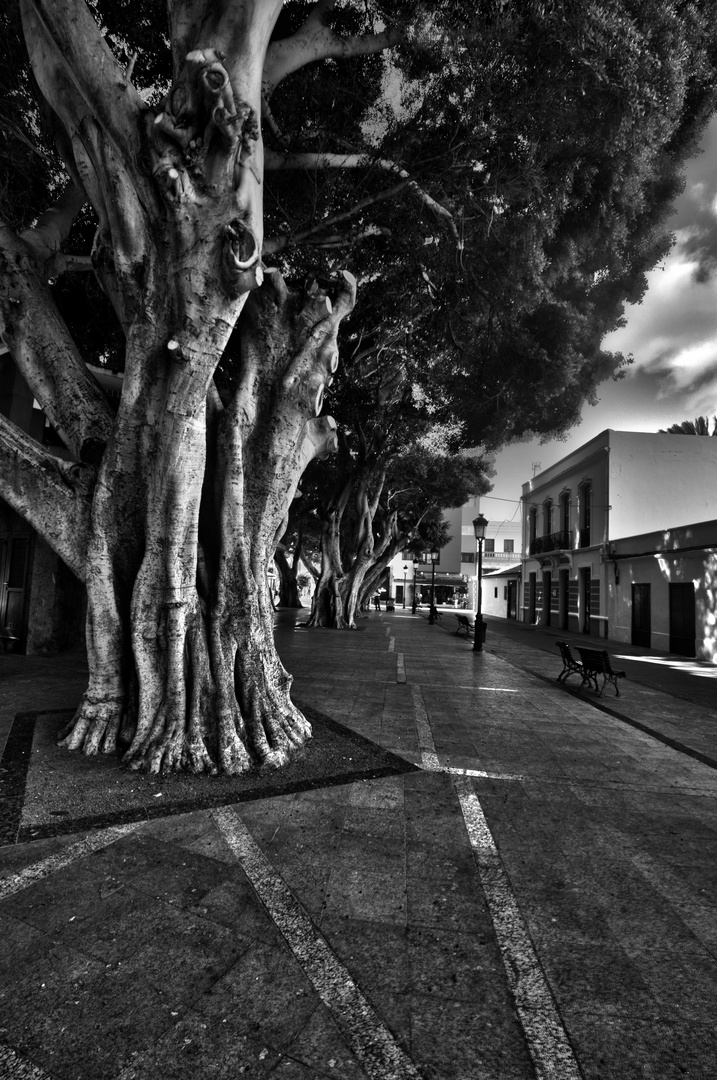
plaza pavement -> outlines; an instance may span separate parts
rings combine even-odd
[[[65,818],[57,835],[0,848],[0,1077],[75,1080],[272,1077],[278,1080],[341,1078],[452,1080],[713,1079],[717,1074],[717,718],[715,669],[609,643],[627,673],[619,698],[557,683],[556,631],[535,631],[491,619],[483,653],[453,633],[453,615],[430,627],[423,612],[372,613],[356,632],[308,631],[288,612],[278,613],[276,639],[299,701],[354,733],[346,745],[381,747],[390,765],[375,779],[315,780],[303,789],[184,813],[76,830]],[[0,746],[18,714],[73,708],[84,686],[81,656],[47,659],[1,655],[0,660]],[[16,783],[0,801],[12,821],[22,809]],[[25,765],[32,776],[35,743]]]

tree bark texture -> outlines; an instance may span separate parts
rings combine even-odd
[[[24,376],[78,464],[59,463],[6,423],[0,425],[3,496],[25,515],[87,584],[89,683],[80,707],[62,737],[63,746],[89,754],[120,751],[131,768],[236,774],[261,765],[283,765],[310,735],[310,725],[290,700],[291,679],[276,654],[266,571],[308,461],[337,449],[336,424],[321,414],[324,390],[338,365],[337,331],[355,301],[355,281],[348,273],[326,287],[312,282],[301,294],[288,288],[279,273],[262,268],[262,81],[269,40],[282,0],[240,0],[223,4],[172,0],[173,85],[159,112],[148,109],[117,64],[83,0],[20,0],[34,77],[57,118],[57,139],[71,175],[100,218],[92,260],[126,333],[125,379],[118,414],[113,418],[49,301],[42,273],[58,245],[41,230],[22,237],[0,232],[0,330]],[[231,390],[219,397],[213,378],[231,337],[233,359]],[[51,509],[53,529],[38,508],[43,499]],[[275,57],[272,80],[284,77]]]

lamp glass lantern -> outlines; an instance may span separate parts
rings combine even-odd
[[[474,533],[476,540],[484,540],[486,529],[489,523],[487,519],[480,513],[472,522],[474,530]]]

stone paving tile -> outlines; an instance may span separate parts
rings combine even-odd
[[[234,1017],[236,1031],[276,1051],[284,1052],[302,1029],[318,1004],[318,997],[298,962],[283,943],[272,947],[263,942],[251,947],[230,967],[228,971],[194,1002],[193,1009],[211,1022],[221,1023],[228,1014]]]
[[[405,860],[405,839],[402,834],[380,836],[344,831],[334,865],[338,874],[348,870],[371,871],[387,874],[394,873],[398,863],[399,867]]]
[[[301,1030],[290,1044],[284,1057],[274,1074],[286,1080],[315,1080],[316,1076],[356,1080],[364,1080],[366,1074],[354,1055],[347,1046],[335,1022],[326,1008],[320,1003]]]
[[[173,1023],[172,1008],[159,991],[143,978],[118,968],[112,968],[54,942],[41,962],[26,965],[23,977],[0,990],[0,1006],[4,1040],[53,1075],[70,1076],[79,1080],[95,1080],[101,1076],[113,1076],[134,1051],[145,1052]]]
[[[422,1067],[427,1080],[455,1080],[459,1077],[485,1076],[502,1080],[534,1080],[535,1073],[525,1045],[523,1034],[506,998],[492,987],[488,997],[470,1003],[413,993],[410,998],[411,1020],[411,1051],[414,1062]]]
[[[622,1017],[590,1011],[582,1012],[566,1008],[563,1014],[571,1040],[576,1049],[586,1080],[623,1080],[646,1077],[656,1080],[710,1080],[714,1077],[717,1058],[717,1035],[713,1023],[684,1023],[672,1017],[648,1018]]]
[[[449,930],[417,925],[408,926],[407,935],[408,983],[407,989],[410,993],[432,996],[441,999],[471,1002],[484,999],[490,995],[490,988],[500,964],[500,957],[488,916],[476,923],[466,922],[463,929]]]
[[[563,942],[552,939],[541,950],[541,964],[554,995],[561,1003],[561,1009],[580,1009],[597,1008],[602,1012],[622,1016],[652,1017],[656,1019],[660,1014],[659,1004],[639,966],[619,944]]]
[[[328,885],[324,911],[326,916],[369,920],[382,923],[404,925],[406,920],[406,888],[405,873],[399,868],[392,871],[379,872],[362,869],[351,869],[338,865],[332,870]]]
[[[135,1052],[121,1073],[121,1080],[154,1080],[161,1076],[163,1080],[196,1080],[199,1076],[230,1080],[242,1075],[260,1080],[264,1077],[280,1075],[276,1070],[284,1060],[281,1054],[246,1035],[243,1023],[231,1014],[215,1022],[208,1022],[207,1018],[189,1011],[152,1046],[143,1052]],[[287,1080],[290,1074],[283,1073]]]

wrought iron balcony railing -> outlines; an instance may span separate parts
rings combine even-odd
[[[572,530],[563,530],[535,538],[530,543],[530,552],[531,556],[556,551],[572,549],[573,543],[573,534]]]

